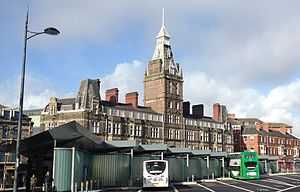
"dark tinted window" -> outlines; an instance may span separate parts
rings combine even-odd
[[[247,168],[251,170],[251,169],[255,169],[256,168],[256,164],[258,163],[254,162],[246,162],[245,165]]]
[[[147,162],[146,164],[146,168],[147,172],[153,175],[158,175],[163,173],[166,167],[166,163],[164,162]]]

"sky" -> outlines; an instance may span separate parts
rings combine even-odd
[[[227,106],[229,112],[235,113],[237,117],[256,117],[267,122],[283,122],[294,126],[294,133],[300,137],[300,22],[299,1],[254,0],[250,1],[218,0],[168,0],[164,1],[154,0],[148,1],[132,0],[112,1],[92,0],[23,0],[0,0],[0,23],[1,27],[0,46],[0,103],[11,106],[17,106],[18,102],[21,63],[23,58],[24,34],[24,27],[27,5],[29,5],[29,30],[40,31],[48,27],[55,27],[62,32],[57,36],[41,35],[28,40],[24,107],[28,109],[45,107],[51,96],[61,97],[74,97],[79,89],[80,80],[89,78],[101,80],[101,95],[103,99],[106,89],[118,87],[120,91],[120,100],[124,101],[124,93],[137,90],[140,95],[140,104],[143,105],[143,75],[148,62],[151,58],[154,50],[156,36],[161,26],[162,8],[165,8],[165,25],[171,37],[171,43],[175,59],[182,66],[184,75],[184,100],[188,100],[193,104],[205,103],[205,115],[211,115],[213,103],[218,102]]]

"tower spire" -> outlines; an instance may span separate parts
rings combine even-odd
[[[162,26],[165,26],[165,22],[164,13],[164,8],[162,8]]]

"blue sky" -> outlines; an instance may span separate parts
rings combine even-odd
[[[28,46],[27,70],[25,108],[32,108],[43,107],[48,101],[50,96],[65,97],[75,96],[81,79],[92,78],[100,78],[102,82],[101,92],[108,88],[119,87],[121,94],[121,99],[127,91],[139,90],[140,94],[140,104],[142,104],[143,80],[143,74],[146,66],[153,53],[155,42],[155,37],[161,26],[161,9],[165,7],[165,17],[167,29],[171,36],[171,42],[176,61],[182,65],[184,72],[184,98],[194,103],[205,103],[207,115],[211,113],[211,105],[215,102],[219,102],[228,106],[229,111],[236,113],[239,117],[258,117],[266,121],[285,122],[295,126],[295,132],[300,136],[300,79],[300,53],[300,13],[297,9],[300,5],[299,1],[278,2],[280,1],[244,1],[190,0],[184,1],[170,0],[161,2],[157,0],[152,1],[128,0],[121,1],[75,0],[71,1],[65,0],[24,1],[10,0],[1,0],[0,5],[0,22],[1,26],[0,47],[0,103],[17,106],[19,77],[22,58],[25,15],[27,3],[30,7],[30,19],[29,28],[34,31],[38,31],[50,26],[56,27],[62,32],[58,37],[42,35],[30,40]]]

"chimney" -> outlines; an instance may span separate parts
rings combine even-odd
[[[129,92],[131,93],[127,93],[125,96],[125,102],[126,104],[130,104],[134,107],[138,107],[138,92]]]
[[[235,119],[236,117],[237,116],[233,113],[228,113],[227,117],[229,118],[227,119]]]
[[[106,96],[106,100],[112,103],[113,104],[117,104],[118,102],[118,96],[119,92],[118,88],[111,88],[113,89],[106,90],[105,94]]]
[[[213,120],[218,121],[220,121],[221,117],[220,119],[221,111],[221,107],[219,103],[215,103],[214,105],[213,103]]]
[[[190,102],[189,101],[185,101],[184,103],[183,101],[183,116],[186,117],[190,115]]]
[[[192,113],[193,117],[198,118],[202,118],[204,115],[204,106],[203,104],[199,104],[197,105],[193,105],[192,108]]]

